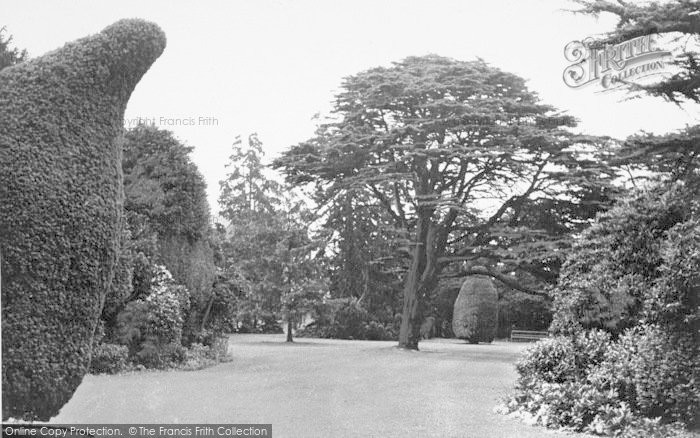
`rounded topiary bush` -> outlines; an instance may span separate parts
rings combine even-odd
[[[486,342],[492,342],[496,334],[498,318],[498,294],[493,282],[487,275],[474,275],[465,279],[454,305],[452,327],[456,337],[467,340],[471,343]]]
[[[120,137],[123,131],[124,110],[133,88],[165,48],[165,35],[156,25],[140,20],[122,20],[108,27],[100,33],[74,42],[43,56],[0,71],[0,228],[0,252],[2,256],[2,417],[49,420],[69,400],[89,367],[93,334],[113,277],[122,217],[123,198]]]

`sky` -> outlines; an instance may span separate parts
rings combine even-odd
[[[579,119],[579,132],[621,138],[642,131],[664,134],[700,120],[700,108],[690,106],[682,108],[655,98],[628,100],[623,92],[602,92],[599,86],[571,89],[562,81],[563,70],[570,64],[564,56],[564,47],[570,42],[612,30],[616,20],[611,16],[591,17],[569,13],[576,5],[566,0],[424,0],[229,0],[223,1],[144,0],[97,1],[93,0],[23,1],[0,0],[0,26],[6,26],[17,47],[26,48],[33,58],[71,41],[97,32],[121,18],[143,18],[159,24],[169,39],[164,53],[139,83],[131,98],[124,118],[127,127],[142,118],[171,131],[183,142],[194,147],[192,158],[207,181],[209,203],[216,213],[219,182],[226,174],[225,164],[236,136],[258,132],[268,161],[289,147],[311,137],[318,122],[313,115],[328,113],[343,78],[377,66],[387,66],[408,56],[434,54],[467,61],[480,57],[492,65],[525,78],[530,89],[538,93],[542,101]]]

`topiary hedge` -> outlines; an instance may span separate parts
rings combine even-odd
[[[465,279],[454,306],[452,325],[456,337],[467,340],[471,343],[486,342],[492,342],[496,334],[498,318],[498,294],[493,282],[489,277],[482,275],[474,275]]]
[[[165,35],[156,25],[140,20],[122,20],[106,28],[99,34],[78,40],[43,56],[0,71],[0,250],[2,257],[2,417],[48,420],[68,401],[88,370],[93,335],[113,274],[122,215],[123,195],[119,138],[122,134],[124,110],[133,88],[165,48]]]

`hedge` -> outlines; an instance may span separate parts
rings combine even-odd
[[[78,40],[43,56],[0,71],[0,250],[2,257],[2,417],[48,420],[70,399],[89,367],[93,334],[113,275],[122,218],[123,198],[120,137],[123,131],[124,110],[133,88],[165,48],[165,35],[156,25],[140,20],[122,20],[108,27],[98,34]]]

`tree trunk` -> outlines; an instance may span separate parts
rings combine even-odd
[[[212,306],[215,299],[215,295],[212,291],[212,295],[208,301],[207,306],[205,310],[205,312],[202,318],[202,320],[200,328],[200,332],[204,331],[206,323],[209,317]]]
[[[293,342],[292,331],[292,321],[291,317],[288,317],[287,320],[287,327],[286,342]]]
[[[432,269],[429,265],[427,258],[434,255],[433,240],[431,231],[430,215],[425,214],[419,215],[416,231],[416,240],[412,255],[411,264],[404,283],[402,320],[399,335],[399,348],[417,350],[420,337],[420,326],[422,322],[426,281],[426,269]]]
[[[418,294],[419,262],[414,258],[407,276],[404,287],[404,299],[401,323],[399,335],[399,347],[401,348],[417,350],[420,337],[419,331],[422,315],[420,315]],[[419,251],[415,250],[414,255]]]

